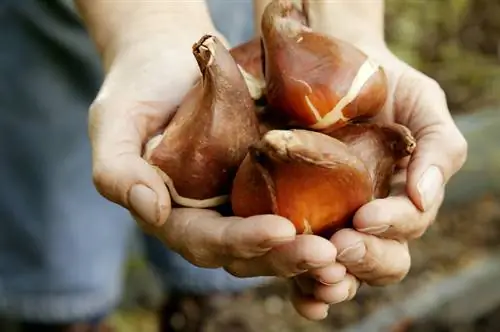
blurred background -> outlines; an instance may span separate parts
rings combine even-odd
[[[500,218],[500,72],[500,0],[404,0],[387,0],[387,18],[386,33],[391,49],[402,58],[440,83],[447,94],[450,109],[469,142],[469,159],[464,168],[450,183],[446,199],[437,221],[424,237],[411,245],[413,264],[410,274],[400,285],[380,289],[364,287],[353,301],[332,307],[328,320],[320,323],[310,323],[298,317],[286,300],[286,287],[279,283],[255,291],[257,298],[230,303],[223,316],[240,316],[254,326],[256,331],[307,331],[311,332],[330,331],[394,331],[500,331],[500,287],[496,285],[500,275]],[[154,331],[155,323],[154,309],[159,300],[154,277],[142,261],[138,251],[133,252],[127,273],[127,289],[122,308],[111,320],[119,331]],[[217,321],[226,318],[215,316],[213,324],[216,332]]]
[[[487,332],[500,331],[500,288],[497,284],[500,277],[500,115],[500,0],[386,0],[386,34],[390,47],[396,54],[416,68],[437,80],[445,90],[452,113],[469,143],[469,158],[463,169],[452,180],[437,221],[422,239],[411,243],[412,269],[407,278],[400,284],[383,288],[362,287],[355,300],[332,307],[329,317],[323,322],[309,322],[299,317],[287,301],[287,286],[279,282],[251,291],[240,299],[227,304],[220,312],[213,315],[206,331],[222,332],[217,327],[221,321],[237,318],[247,322],[255,331],[270,332],[320,332],[327,331],[380,332],[440,331],[447,332]],[[138,239],[130,244],[128,262],[124,272],[126,280],[123,299],[119,308],[108,320],[117,332],[157,332],[157,311],[162,302],[164,295],[156,276],[143,257],[141,244]]]

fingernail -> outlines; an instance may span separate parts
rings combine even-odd
[[[378,226],[374,226],[361,229],[358,229],[359,232],[376,235],[381,234],[385,232],[389,229],[390,226],[388,225],[380,225]]]
[[[424,210],[426,211],[432,204],[439,192],[439,191],[443,185],[443,177],[442,173],[438,167],[433,165],[428,168],[424,173],[419,181],[417,185],[417,189],[419,193]]]
[[[330,282],[327,282],[323,280],[320,278],[316,278],[317,281],[322,284],[326,286],[332,286],[337,284],[341,282],[342,281],[332,282],[334,283]]]
[[[158,199],[156,193],[149,188],[141,184],[139,184],[132,187],[129,193],[129,201],[130,207],[141,219],[147,223],[152,224],[157,224],[158,220]]]
[[[282,245],[289,243],[295,240],[295,237],[293,236],[291,237],[275,238],[264,242],[259,246],[262,248],[269,249]]]
[[[341,251],[340,252],[337,257],[337,260],[344,263],[352,263],[356,262],[360,260],[364,257],[366,252],[366,248],[363,242],[359,242],[355,244],[346,248]]]

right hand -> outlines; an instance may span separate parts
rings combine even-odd
[[[304,235],[296,236],[295,228],[289,220],[271,215],[250,217],[246,219],[234,217],[225,218],[213,211],[183,208],[171,209],[169,192],[162,179],[150,165],[141,157],[143,147],[147,139],[162,129],[180,102],[199,75],[198,67],[191,53],[191,45],[202,35],[196,35],[192,39],[173,44],[170,37],[149,38],[118,51],[109,62],[106,79],[90,110],[89,129],[93,155],[93,178],[97,189],[106,198],[128,209],[139,223],[142,229],[162,240],[166,246],[175,251],[196,266],[211,268],[223,267],[232,274],[239,277],[270,276],[291,277],[310,269],[326,266],[335,260],[336,250],[331,242],[316,236]]]

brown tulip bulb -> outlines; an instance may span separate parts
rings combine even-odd
[[[308,27],[291,17],[293,6],[290,0],[273,0],[265,9],[262,19],[262,35],[265,63],[266,95],[267,101],[274,109],[295,122],[297,126],[318,131],[329,130],[343,126],[351,120],[374,117],[383,107],[388,94],[387,80],[383,69],[355,46],[345,41],[313,31]]]
[[[277,214],[293,221],[298,233],[308,233],[319,234],[347,226],[356,210],[372,198],[372,183],[369,172],[362,160],[350,152],[345,144],[322,133],[297,129],[299,130],[272,130],[266,133],[259,142],[253,145],[238,171],[234,181],[231,196],[232,209],[235,215],[245,217],[261,214]]]
[[[193,87],[181,104],[173,118],[161,135],[152,139],[147,145],[144,157],[151,164],[156,167],[169,189],[173,201],[179,205],[189,207],[206,208],[218,206],[227,202],[233,179],[238,168],[248,151],[249,146],[259,140],[259,127],[254,104],[243,77],[230,53],[215,36],[205,35],[193,47],[193,52],[202,74],[200,81]]]
[[[388,196],[390,188],[390,183],[398,162],[404,158],[411,155],[416,147],[416,141],[408,128],[402,125],[396,124],[373,124],[365,123],[363,124],[350,124],[344,127],[329,133],[329,135],[343,142],[347,145],[350,152],[358,156],[366,166],[372,178],[374,198],[382,198]]]
[[[264,68],[262,46],[262,42],[260,37],[256,37],[248,41],[235,47],[230,50],[231,54],[239,66],[244,76],[253,99],[258,100],[262,98],[265,94],[265,86],[266,86],[263,69]],[[297,20],[303,24],[307,24],[307,19],[301,10],[293,4],[292,5],[290,15],[291,19]]]

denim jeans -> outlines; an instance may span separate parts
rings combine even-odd
[[[72,6],[71,1],[1,0],[0,8],[0,315],[21,319],[51,322],[78,320],[97,316],[112,310],[119,300],[122,284],[122,272],[129,242],[135,227],[127,211],[107,201],[96,192],[91,179],[91,154],[87,134],[87,110],[102,81],[102,73],[97,55]],[[258,284],[262,279],[237,279],[220,270],[203,269],[192,266],[175,253],[167,251],[156,239],[145,238],[148,257],[160,273],[167,287],[193,292],[210,292],[218,290],[236,290]],[[216,24],[232,43],[240,43],[253,35],[251,0],[241,1],[211,0],[210,7]]]

